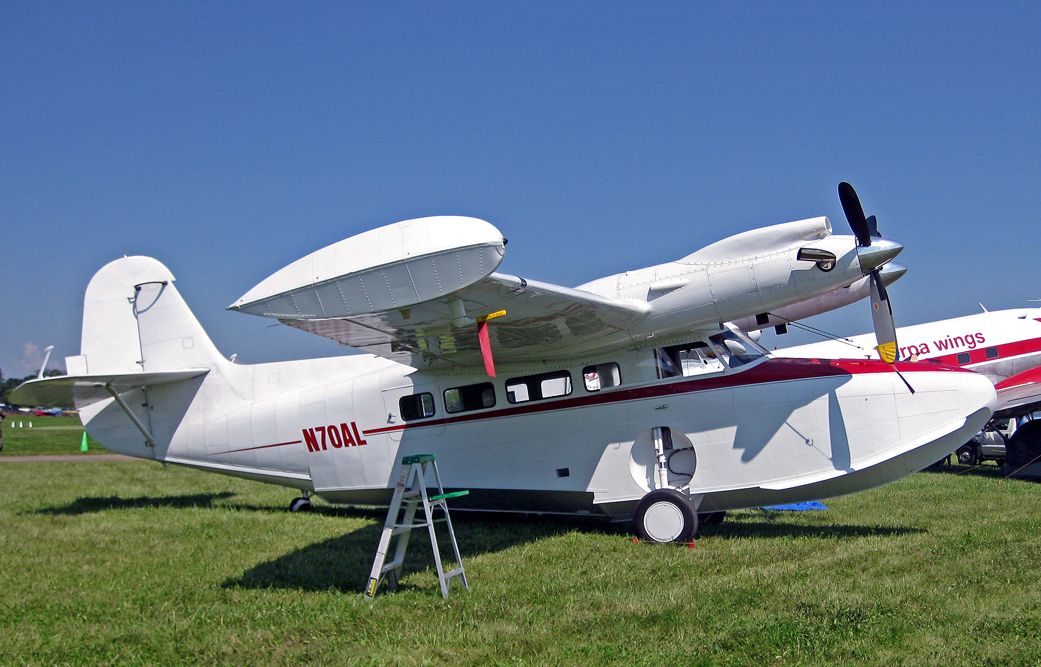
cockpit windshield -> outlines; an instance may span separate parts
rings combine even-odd
[[[751,340],[728,330],[710,337],[709,339],[713,344],[723,362],[733,369],[746,365],[769,354],[766,350]]]
[[[660,348],[656,351],[657,373],[660,378],[682,377],[721,372],[728,368],[735,369],[746,365],[766,356],[768,352],[749,339],[729,330],[709,337],[710,344],[703,341],[693,341],[688,343]]]

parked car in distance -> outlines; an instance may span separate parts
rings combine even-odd
[[[982,431],[956,450],[955,455],[958,462],[963,465],[978,465],[986,461],[995,461],[999,466],[1003,465],[1006,454],[1006,446],[1009,438],[1015,433],[1017,426],[1017,421],[1014,417],[989,421]]]

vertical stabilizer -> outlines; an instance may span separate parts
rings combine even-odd
[[[224,361],[174,286],[174,276],[162,263],[149,257],[131,256],[110,262],[96,273],[88,285],[85,295],[81,350],[81,356],[67,359],[69,374],[91,374],[171,370],[187,368],[212,368]]]

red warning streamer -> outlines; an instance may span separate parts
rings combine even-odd
[[[486,372],[489,377],[495,377],[496,375],[490,339],[487,324],[488,320],[506,315],[506,310],[501,310],[478,318],[478,338]]]

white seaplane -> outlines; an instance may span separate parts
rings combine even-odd
[[[987,378],[953,367],[866,360],[789,359],[773,357],[729,322],[811,302],[822,309],[870,292],[880,350],[892,362],[897,346],[882,269],[903,247],[878,237],[873,218],[865,218],[853,188],[843,183],[839,194],[856,236],[833,235],[829,219],[820,217],[757,229],[721,240],[681,259],[566,288],[496,272],[507,242],[492,224],[469,217],[433,217],[398,222],[328,245],[272,274],[229,307],[233,310],[268,317],[370,353],[333,358],[247,365],[230,362],[217,351],[174,287],[174,275],[156,259],[124,256],[101,268],[86,289],[81,354],[66,359],[68,375],[29,381],[16,390],[13,401],[36,404],[75,404],[90,435],[116,452],[302,489],[292,509],[308,508],[310,493],[334,503],[387,504],[402,456],[435,452],[446,489],[470,489],[453,507],[493,511],[582,514],[634,521],[638,535],[659,542],[688,541],[698,528],[698,513],[830,497],[872,488],[920,470],[976,433],[991,415],[996,393]]]

